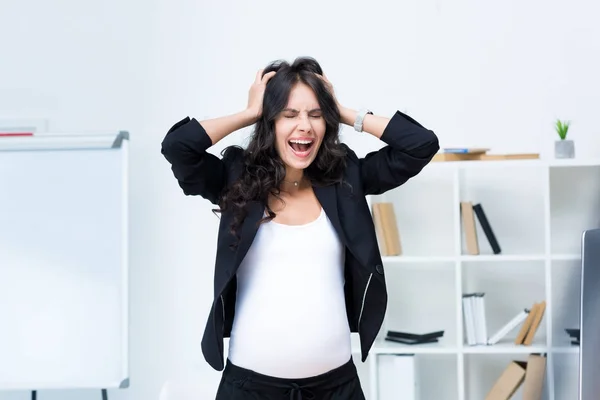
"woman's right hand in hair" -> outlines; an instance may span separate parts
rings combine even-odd
[[[264,95],[265,90],[267,82],[276,74],[276,71],[269,72],[263,76],[263,68],[257,72],[255,80],[252,85],[249,91],[248,105],[247,108],[250,113],[257,119],[261,116],[262,112],[262,107]]]
[[[255,123],[262,113],[262,106],[264,94],[267,82],[275,75],[275,71],[270,72],[262,76],[264,70],[259,70],[256,76],[256,78],[249,91],[248,105],[246,109],[237,113],[221,117],[210,119],[201,120],[200,123],[210,138],[213,145],[215,144],[234,131],[244,128]]]

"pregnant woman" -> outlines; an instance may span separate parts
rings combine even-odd
[[[384,271],[366,195],[383,193],[399,186],[419,173],[440,148],[436,135],[409,116],[398,111],[390,117],[376,115],[367,109],[356,110],[341,105],[319,64],[313,58],[297,58],[292,64],[277,60],[258,72],[250,89],[247,107],[238,113],[201,121],[187,117],[174,125],[163,140],[162,153],[171,165],[175,177],[186,195],[199,195],[211,202],[220,216],[214,278],[214,298],[202,341],[203,355],[212,368],[223,372],[216,400],[273,399],[356,400],[365,399],[351,354],[350,332],[358,332],[363,362],[381,326],[386,309],[387,299]],[[385,142],[384,147],[361,158],[338,138],[341,123]],[[247,147],[230,146],[218,157],[206,151],[229,134],[252,124],[256,126]],[[224,337],[231,338],[226,363],[223,354]]]

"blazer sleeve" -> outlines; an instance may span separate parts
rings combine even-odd
[[[170,128],[161,144],[161,153],[171,165],[171,169],[181,188],[186,195],[199,195],[217,205],[221,193],[227,184],[227,168],[224,160],[208,152],[207,149],[212,146],[212,141],[202,126],[197,120],[186,117]]]
[[[361,178],[365,194],[380,194],[399,186],[418,174],[431,160],[440,148],[438,138],[434,132],[425,128],[415,120],[398,110],[390,120],[380,139],[387,144],[382,149],[368,154],[363,158],[359,159]]]

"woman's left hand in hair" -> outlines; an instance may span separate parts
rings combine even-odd
[[[316,74],[325,84],[328,90],[331,94],[333,97],[335,101],[339,111],[341,112],[343,108],[339,102],[336,96],[333,86],[330,81],[329,81],[325,75],[320,75]]]
[[[378,138],[380,138],[391,118],[373,115],[367,115],[364,120],[363,131],[369,133]],[[353,126],[357,115],[357,110],[344,107],[338,101],[331,83],[325,75],[318,75],[325,83],[328,89],[334,98],[340,113],[341,122],[349,126]]]
[[[341,105],[338,100],[334,90],[333,86],[326,76],[316,75],[322,79],[334,99],[340,114],[341,122],[348,125],[353,125],[353,119],[355,118],[356,112],[352,110],[346,108]]]

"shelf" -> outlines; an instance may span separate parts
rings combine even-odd
[[[548,352],[548,346],[536,344],[530,346],[516,345],[513,343],[509,342],[507,343],[498,343],[494,345],[487,345],[469,346],[465,345],[462,350],[463,353],[468,354],[515,354],[544,353]]]
[[[446,345],[443,341],[437,343],[433,343],[416,345],[409,345],[387,341],[378,338],[374,343],[370,352],[372,354],[457,354],[458,352],[456,347]],[[360,353],[360,345],[353,343],[352,352],[355,353]]]
[[[377,339],[373,345],[370,354],[457,354],[461,352],[464,354],[517,354],[546,353],[550,351],[548,346],[536,344],[531,346],[517,345],[510,343],[505,343],[486,346],[482,345],[474,346],[463,346],[460,350],[456,347],[444,345],[443,343],[434,343],[418,345],[408,345],[381,340]],[[552,347],[551,351],[555,353],[579,353],[579,346],[566,347],[565,345],[558,347]],[[356,354],[360,354],[360,348],[358,344],[353,344],[352,353]]]
[[[513,359],[525,361],[530,354],[549,354],[544,390],[547,400],[573,398],[577,386],[579,346],[571,344],[563,328],[579,326],[581,273],[581,233],[600,219],[600,180],[600,158],[559,160],[550,158],[534,160],[435,162],[428,164],[422,173],[399,188],[373,197],[374,201],[393,202],[404,255],[381,257],[387,268],[388,305],[382,329],[418,332],[429,332],[443,328],[446,334],[440,343],[409,345],[385,341],[380,335],[370,351],[375,355],[392,354],[413,354],[433,367],[419,370],[426,379],[447,378],[444,388],[434,395],[426,391],[437,385],[426,383],[420,394],[422,398],[442,398],[456,400],[482,399]],[[543,300],[548,305],[531,346],[515,345],[513,341],[522,324],[495,345],[467,346],[462,301],[462,293],[485,292],[486,327],[488,335],[494,334],[523,309]],[[480,255],[469,255],[459,204],[461,200],[481,204],[502,249],[502,254],[494,254],[479,220],[475,222]],[[377,356],[371,358],[369,377],[377,378]],[[353,352],[360,355],[360,346],[354,345]]]
[[[490,346],[464,346],[462,350],[463,354],[519,354],[542,353],[548,353],[550,350],[552,353],[567,354],[579,354],[579,346],[555,346],[550,348],[542,344],[535,344],[531,346],[516,345],[511,343],[503,343],[501,344],[497,344]]]
[[[552,256],[551,254],[551,259],[557,261],[563,261],[561,260],[568,261],[576,261],[581,259],[581,254],[553,254]]]
[[[579,346],[574,345],[572,346],[561,346],[553,347],[552,350],[553,353],[566,354],[579,354],[580,350]]]
[[[496,255],[492,254],[483,254],[479,255],[442,256],[385,256],[381,258],[384,263],[440,263],[455,262],[459,261],[464,262],[487,262],[524,261],[543,261],[547,259],[558,261],[564,260],[567,261],[576,261],[581,259],[581,254],[555,254],[548,256],[544,254],[500,254]]]
[[[440,263],[455,262],[458,258],[454,256],[384,256],[381,260],[385,263]]]
[[[485,261],[483,262],[500,261],[502,262],[507,261],[543,261],[547,257],[543,254],[499,254],[497,255],[464,255],[460,256],[460,261],[471,262],[478,262]]]
[[[426,166],[426,168],[437,169],[441,169],[446,168],[450,169],[454,168],[463,169],[470,169],[468,168],[478,169],[484,167],[496,168],[525,167],[537,167],[539,168],[548,167],[550,164],[539,159],[526,159],[522,160],[473,160],[451,161],[438,161],[432,162]]]
[[[533,159],[511,160],[476,160],[454,161],[440,161],[432,162],[425,167],[429,169],[440,168],[480,168],[484,167],[499,168],[531,167],[548,168],[573,167],[579,167],[600,166],[600,159],[593,158],[591,159]]]

